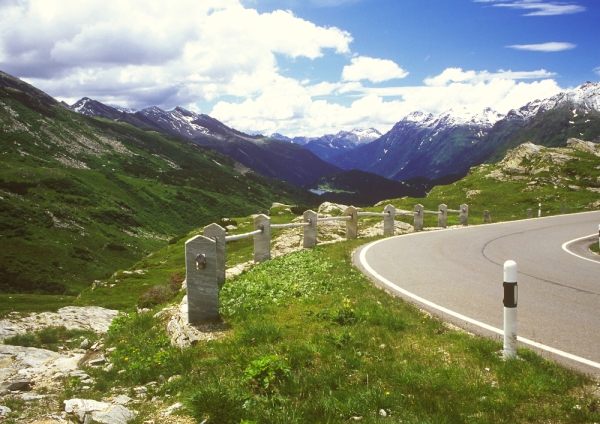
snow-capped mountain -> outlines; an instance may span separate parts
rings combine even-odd
[[[167,111],[155,106],[149,107],[137,112],[122,111],[85,97],[73,105],[71,109],[79,113],[94,117],[123,121],[142,129],[157,131],[178,136],[202,146],[208,147],[228,156],[256,172],[268,177],[281,179],[295,185],[300,186],[310,183],[320,176],[340,171],[340,169],[322,160],[309,151],[297,145],[286,142],[265,138],[259,135],[253,136],[240,132],[205,114],[198,114],[180,107]]]
[[[336,134],[327,134],[320,137],[306,137],[298,136],[292,138],[276,133],[269,137],[301,145],[322,159],[326,161],[334,157],[371,142],[382,136],[378,130],[371,128],[367,129],[354,129],[350,131],[340,131]]]
[[[547,99],[530,102],[518,109],[513,109],[507,114],[507,118],[512,120],[517,119],[528,121],[538,114],[563,106],[571,106],[575,109],[579,109],[582,113],[593,111],[600,111],[600,82],[597,83],[587,82],[571,91],[560,93]]]
[[[450,174],[462,174],[471,166],[469,152],[476,151],[476,147],[488,134],[494,124],[502,119],[503,115],[488,108],[474,115],[465,109],[459,108],[446,111],[437,115],[420,111],[416,111],[406,116],[393,127],[388,133],[371,143],[330,159],[331,163],[346,169],[356,168],[396,180],[404,180],[419,176],[435,179]]]

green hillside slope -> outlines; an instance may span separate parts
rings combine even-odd
[[[266,178],[249,171],[232,160],[214,151],[180,139],[169,139],[157,133],[143,131],[129,125],[98,120],[71,112],[22,81],[17,85],[5,73],[0,78],[0,211],[0,292],[13,293],[74,294],[97,279],[106,277],[119,268],[127,268],[143,256],[166,244],[170,238],[223,217],[265,211],[273,201],[312,204],[313,195],[282,182]]]

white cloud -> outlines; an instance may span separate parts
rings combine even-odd
[[[486,71],[463,71],[457,68],[450,68],[429,80],[437,82],[422,86],[402,87],[364,87],[359,81],[342,84],[321,84],[305,86],[288,79],[280,79],[270,89],[256,98],[237,103],[220,101],[210,114],[238,129],[269,134],[275,131],[290,135],[321,135],[325,133],[358,127],[373,127],[385,132],[406,115],[417,110],[439,114],[451,108],[465,108],[473,114],[479,113],[487,106],[505,114],[511,109],[520,107],[533,100],[546,98],[563,91],[550,76],[555,75],[544,70],[520,72],[512,71],[500,71],[493,73]],[[346,106],[319,99],[312,98],[323,94],[357,96],[357,100]],[[535,79],[540,81],[519,82],[520,79]],[[400,98],[392,100],[383,100],[390,97]],[[284,91],[290,95],[281,95]]]
[[[501,7],[526,10],[531,10],[531,12],[525,14],[524,16],[548,16],[570,14],[584,12],[587,8],[576,4],[572,4],[553,2],[545,2],[537,0],[521,0],[519,1],[497,3],[492,6],[497,7]],[[499,0],[473,0],[477,2],[491,3]]]
[[[424,83],[429,86],[445,86],[452,82],[476,83],[500,79],[518,80],[523,79],[535,79],[548,78],[556,75],[555,73],[549,72],[543,69],[535,71],[517,72],[501,70],[494,73],[486,71],[464,71],[460,68],[448,68],[435,77],[425,78]]]
[[[407,77],[408,73],[391,60],[374,58],[360,56],[351,59],[351,65],[345,66],[342,72],[342,79],[346,81],[352,81],[369,80],[377,83],[394,79]]]
[[[600,65],[598,68],[597,66],[594,70],[594,72],[598,75],[600,75]]]
[[[129,107],[143,107],[152,104],[165,107],[218,98],[222,94],[243,97],[255,95],[279,75],[276,54],[295,59],[303,57],[313,60],[328,54],[349,54],[352,38],[349,33],[334,27],[322,27],[281,10],[262,14],[242,6],[238,0],[181,0],[176,7],[165,9],[163,1],[147,0],[141,8],[137,0],[123,0],[119,2],[64,0],[21,0],[0,4],[0,69],[24,78],[60,99],[76,99],[87,95],[102,101],[120,101]]]
[[[508,46],[506,47],[521,50],[535,51],[548,52],[555,52],[573,49],[576,48],[576,45],[571,43],[565,42],[546,42],[548,43],[537,44],[515,45]]]

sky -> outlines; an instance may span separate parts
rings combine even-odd
[[[136,109],[157,106],[167,111],[179,106],[213,117],[234,128],[249,133],[318,136],[343,130],[374,127],[383,133],[408,114],[416,110],[437,114],[451,109],[476,114],[488,106],[501,113],[573,88],[588,81],[600,81],[600,2],[593,0],[179,0],[170,4],[156,0],[0,0],[0,70],[21,78],[70,105],[84,96],[112,105]]]

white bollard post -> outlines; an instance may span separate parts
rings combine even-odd
[[[504,291],[504,297],[503,301],[504,307],[504,358],[515,358],[517,353],[517,303],[518,297],[517,274],[517,265],[513,260],[509,260],[504,263],[504,281],[503,285]]]
[[[541,217],[541,203],[539,203],[538,208],[538,217]]]

